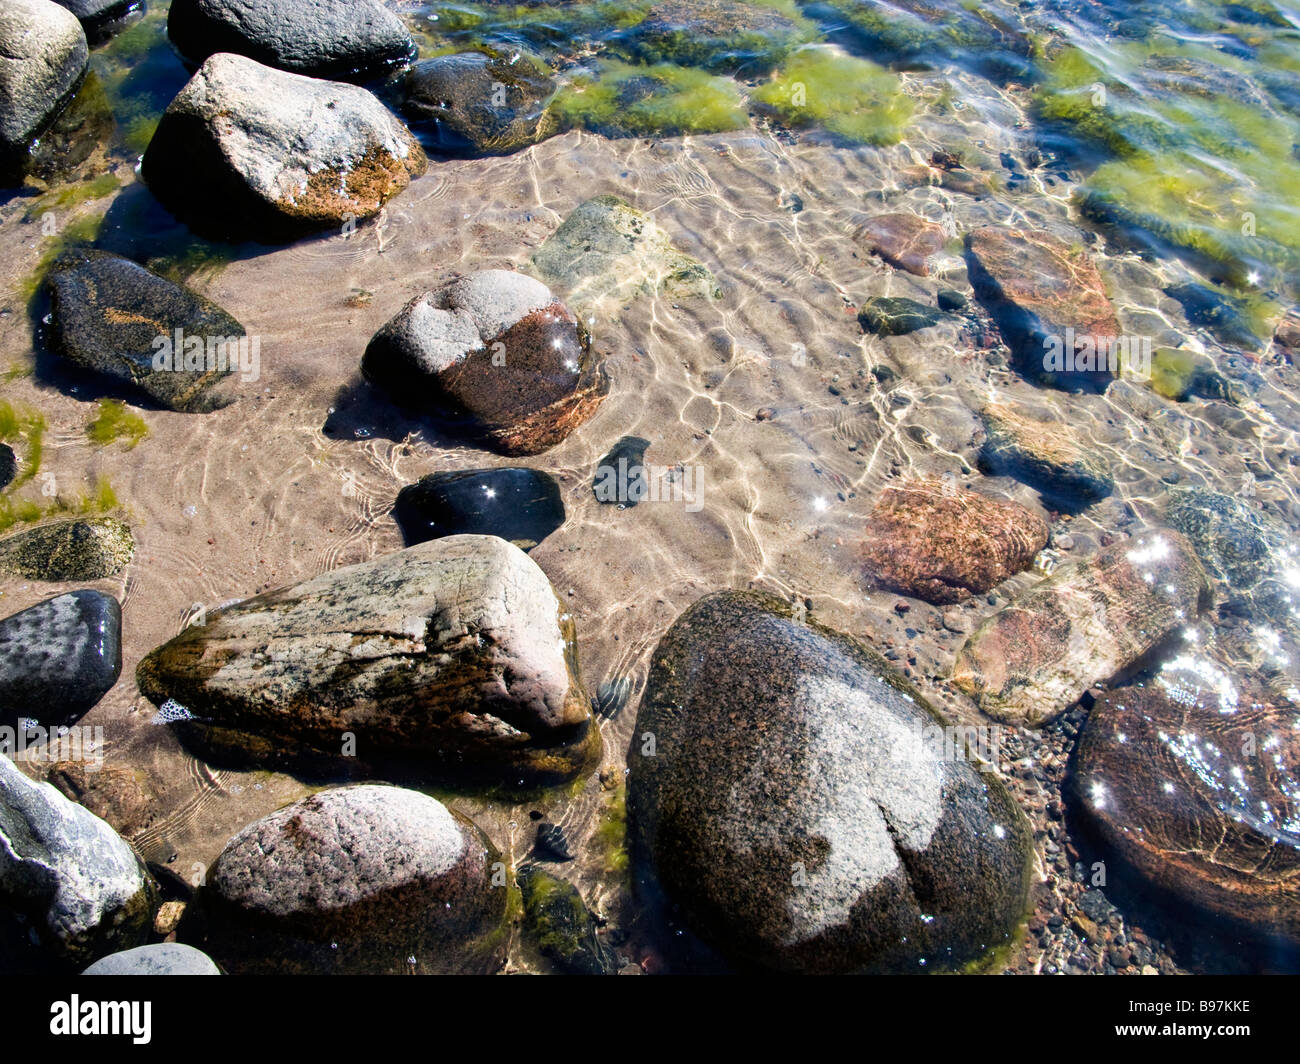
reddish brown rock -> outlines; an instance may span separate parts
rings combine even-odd
[[[608,377],[584,327],[541,281],[511,271],[493,270],[477,272],[436,292],[428,292],[411,301],[372,338],[361,365],[366,378],[389,391],[402,404],[437,416],[446,430],[475,439],[507,455],[535,454],[560,442],[592,415],[609,390]]]
[[[939,481],[915,481],[905,486],[888,488],[882,493],[867,523],[864,553],[867,574],[874,584],[938,604],[957,603],[973,594],[986,592],[1003,580],[1027,567],[1047,542],[1048,528],[1042,518],[1016,503],[1001,501],[961,488],[950,488]]]
[[[1300,733],[1295,729],[1296,708],[1238,688],[1238,682],[1205,658],[1188,656],[1171,661],[1150,684],[1119,689],[1103,696],[1093,708],[1080,741],[1073,790],[1093,832],[1104,847],[1146,881],[1145,890],[1174,902],[1173,912],[1188,906],[1273,945],[1279,940],[1300,949],[1300,801],[1293,782],[1300,767]]]
[[[858,237],[870,250],[895,267],[920,276],[929,275],[928,258],[943,248],[945,240],[942,228],[937,224],[915,214],[900,212],[875,216],[866,222],[859,231]]]
[[[1026,232],[996,225],[975,230],[966,237],[968,268],[976,294],[995,319],[1016,356],[1019,370],[1032,379],[1063,387],[1102,390],[1118,374],[1116,344],[1121,328],[1097,268],[1087,253],[1046,232]]]

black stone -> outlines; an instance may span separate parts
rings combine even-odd
[[[938,291],[937,302],[940,309],[951,312],[964,309],[969,304],[966,296],[959,292],[949,289]]]
[[[631,690],[631,680],[627,677],[619,677],[601,683],[593,700],[593,710],[601,719],[614,720],[627,704]]]
[[[115,683],[121,672],[121,611],[116,598],[96,590],[78,590],[49,599],[0,621],[0,725],[15,727],[19,718],[35,719],[46,728],[72,724],[92,708]]]
[[[401,490],[392,513],[402,531],[407,546],[446,536],[465,534],[486,534],[500,537],[528,551],[565,522],[565,511],[557,482],[548,473],[521,467],[433,473]]]
[[[17,469],[17,461],[14,451],[6,444],[0,443],[0,490],[6,488],[14,479]]]
[[[866,300],[859,309],[858,318],[864,330],[882,336],[893,336],[906,334],[935,325],[945,316],[942,312],[917,301],[903,297],[876,297]]]
[[[623,436],[601,460],[598,465],[593,483],[593,492],[598,502],[605,504],[621,504],[625,506],[634,506],[648,494],[650,484],[644,465],[644,455],[651,441],[635,436]]]
[[[1231,347],[1238,347],[1253,351],[1259,349],[1260,341],[1248,324],[1240,309],[1231,300],[1207,287],[1196,283],[1187,283],[1164,288],[1165,293],[1179,302],[1189,322],[1206,328],[1222,343]]]
[[[575,856],[565,832],[559,825],[545,822],[538,825],[534,851],[542,859],[564,862],[573,860]]]

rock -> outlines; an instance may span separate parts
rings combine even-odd
[[[7,488],[14,479],[17,472],[17,458],[11,447],[6,444],[0,444],[0,490]]]
[[[526,865],[519,870],[517,877],[522,893],[524,908],[524,933],[543,956],[554,964],[561,973],[579,975],[611,975],[617,970],[617,958],[598,938],[595,922],[576,887],[545,872],[533,865]]]
[[[389,391],[402,405],[438,416],[445,430],[477,440],[507,455],[536,454],[560,442],[595,412],[610,386],[600,355],[592,351],[588,331],[543,283],[505,269],[476,272],[435,292],[427,292],[411,301],[370,340],[361,367],[367,379]]]
[[[793,617],[791,607],[773,596],[725,590],[699,600],[674,623],[655,651],[629,754],[629,841],[643,889],[660,889],[683,921],[737,966],[805,972],[911,972],[959,967],[1009,939],[1026,908],[1031,844],[1025,819],[1000,782],[965,760],[928,754],[924,737],[943,724],[923,699],[869,650],[845,635]]]
[[[774,8],[726,0],[656,0],[642,20],[620,35],[620,42],[635,60],[649,64],[668,62],[682,66],[698,66],[719,73],[745,72],[751,75],[770,68],[781,60],[800,39],[800,28],[794,21]]]
[[[996,500],[975,492],[934,481],[919,480],[883,490],[867,522],[863,553],[869,579],[876,585],[938,604],[961,602],[973,593],[984,594],[1007,578],[1028,567],[1047,542],[1049,530],[1044,519],[1014,502]]]
[[[141,778],[143,774],[129,767],[89,763],[85,761],[64,760],[55,763],[46,779],[63,795],[107,822],[123,835],[129,837],[148,825],[157,814],[159,807],[159,797]]]
[[[952,681],[979,702],[981,710],[999,720],[1036,727],[1054,719],[1099,681],[1108,681],[1137,664],[1183,624],[1193,622],[1207,592],[1205,575],[1187,540],[1176,531],[1155,528],[1134,539],[1105,548],[1087,560],[1065,564],[1051,576],[984,622],[968,640],[956,658]]]
[[[185,944],[164,942],[137,947],[102,958],[84,970],[81,975],[136,976],[201,976],[222,974],[214,961],[203,952]]]
[[[134,551],[134,541],[129,526],[117,518],[104,517],[57,521],[17,532],[0,539],[0,572],[44,581],[88,581],[115,575],[129,563]]]
[[[565,511],[558,484],[549,474],[528,468],[494,468],[430,474],[399,491],[393,513],[408,546],[441,537],[464,534],[496,535],[527,552],[564,523]]]
[[[85,34],[75,16],[51,0],[7,0],[0,12],[0,179],[18,181],[31,143],[70,101],[86,69],[89,53]]]
[[[1257,351],[1262,344],[1251,328],[1237,302],[1203,285],[1191,283],[1167,286],[1163,291],[1180,303],[1189,322],[1207,328],[1213,336],[1226,346],[1239,348],[1252,352]]]
[[[412,65],[402,81],[402,109],[409,121],[432,123],[437,148],[455,154],[486,155],[508,154],[544,140],[559,128],[547,107],[557,85],[546,69],[524,57],[509,60],[476,52],[466,52],[425,59]]]
[[[1293,307],[1280,318],[1275,326],[1273,339],[1276,346],[1284,349],[1289,352],[1300,352],[1300,307]]]
[[[195,921],[181,932],[199,943],[232,974],[486,974],[498,969],[504,957],[508,890],[492,881],[501,855],[476,826],[432,797],[404,788],[364,784],[325,791],[300,800],[248,826],[231,839],[211,867],[199,893]]]
[[[895,267],[919,276],[929,276],[928,259],[943,248],[945,241],[944,231],[941,226],[918,215],[906,212],[875,215],[859,229],[858,238],[867,248]]]
[[[28,779],[6,755],[0,757],[0,973],[29,975],[41,971],[78,970],[100,956],[143,943],[148,933],[154,897],[153,887],[133,851],[106,823],[60,795],[52,786]]]
[[[541,570],[523,552],[496,536],[443,537],[209,612],[204,626],[192,626],[145,657],[136,674],[141,691],[159,705],[173,699],[193,717],[173,724],[181,737],[213,759],[364,768],[411,771],[419,776],[483,777],[544,783],[573,779],[594,759],[601,743],[576,666],[573,625]],[[354,757],[347,752],[348,733],[355,738]]]
[[[1160,395],[1179,402],[1195,396],[1208,399],[1235,401],[1235,388],[1218,372],[1213,360],[1207,355],[1189,349],[1157,348],[1152,357],[1151,386]]]
[[[173,0],[168,17],[168,33],[177,50],[197,65],[217,53],[235,53],[279,69],[313,77],[365,81],[415,57],[416,47],[400,17],[375,0]]]
[[[937,294],[937,302],[940,309],[949,312],[957,312],[965,309],[969,302],[966,296],[960,292],[950,289],[942,289]]]
[[[1100,391],[1119,373],[1118,357],[1110,359],[1122,330],[1095,264],[1085,251],[1072,247],[1046,231],[1028,232],[996,226],[975,229],[966,237],[968,271],[977,296],[993,316],[1017,359],[1019,370],[1030,379],[1061,387]]]
[[[565,290],[572,302],[584,304],[606,299],[625,304],[640,295],[664,294],[668,298],[715,298],[721,296],[715,279],[703,264],[676,249],[668,235],[647,215],[614,196],[600,196],[581,203],[543,244],[532,260],[542,279]]]
[[[118,382],[171,410],[205,413],[229,404],[233,397],[219,387],[223,379],[239,371],[249,375],[260,361],[260,343],[250,342],[242,325],[219,305],[125,258],[102,251],[80,250],[61,256],[45,280],[51,299],[51,316],[47,336],[51,351],[77,366]]]
[[[16,726],[19,717],[39,720],[45,727],[70,725],[88,712],[116,682],[121,672],[121,612],[117,599],[96,590],[79,590],[47,600],[0,621],[0,725]]]
[[[426,155],[407,129],[372,94],[358,87],[275,70],[242,56],[222,53],[210,57],[167,108],[144,156],[142,173],[154,193],[171,212],[203,235],[227,239],[286,240],[371,217],[427,168]]]
[[[533,851],[540,859],[556,861],[572,861],[575,857],[566,833],[560,825],[544,822],[538,825]]]
[[[69,10],[81,23],[84,29],[89,33],[102,29],[109,23],[122,18],[140,6],[139,0],[55,0],[59,5]]]
[[[1167,902],[1162,908],[1203,927],[1206,919],[1256,941],[1271,958],[1282,948],[1300,949],[1300,842],[1294,830],[1298,808],[1293,783],[1300,761],[1294,707],[1264,698],[1202,656],[1185,655],[1163,668],[1152,683],[1106,692],[1092,708],[1079,743],[1072,788],[1089,829],[1120,868],[1135,870],[1141,892]]]
[[[1087,450],[1070,429],[1062,422],[1047,422],[1028,417],[1007,404],[991,404],[980,411],[987,435],[979,456],[979,467],[989,475],[1014,477],[1033,488],[1058,509],[1075,512],[1114,492],[1114,480],[1105,462],[1097,455]]]
[[[900,297],[873,297],[864,301],[858,312],[858,319],[864,331],[883,336],[903,335],[936,325],[945,317],[944,313],[910,298]]]
[[[649,478],[645,466],[645,451],[650,445],[650,441],[637,436],[623,436],[599,462],[593,483],[593,493],[598,502],[604,504],[616,504],[627,507],[635,506],[648,495],[650,488]]]

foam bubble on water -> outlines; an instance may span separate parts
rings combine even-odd
[[[151,720],[152,725],[160,725],[185,720],[191,720],[194,716],[186,707],[173,699],[167,698]]]

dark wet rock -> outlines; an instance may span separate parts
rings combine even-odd
[[[472,51],[424,59],[412,65],[403,78],[402,110],[410,122],[431,123],[438,150],[456,154],[491,155],[512,153],[549,137],[558,127],[547,106],[557,87],[550,73],[524,56],[513,61]]]
[[[1214,400],[1236,401],[1238,390],[1218,371],[1214,361],[1207,355],[1191,350],[1164,347],[1156,349],[1152,356],[1151,375],[1151,386],[1159,395],[1178,401],[1184,401],[1194,396]]]
[[[617,960],[612,951],[599,940],[595,921],[576,887],[545,872],[533,865],[526,865],[518,871],[517,879],[521,889],[524,907],[524,933],[541,954],[563,973],[579,975],[611,975],[617,969]]]
[[[623,436],[599,462],[593,483],[593,492],[598,502],[605,504],[616,504],[629,507],[637,505],[649,492],[649,478],[645,466],[645,452],[651,441],[635,436]]]
[[[197,65],[217,53],[236,53],[276,68],[313,77],[368,81],[392,66],[412,59],[417,50],[401,18],[376,0],[173,0],[168,17],[168,34],[179,51]]]
[[[1048,541],[1048,526],[1042,518],[1015,502],[1002,501],[939,481],[912,481],[902,486],[884,488],[867,521],[863,552],[868,579],[878,586],[940,604],[960,602],[974,593],[983,595],[1004,580],[1029,566]]]
[[[149,930],[155,889],[133,851],[105,822],[61,795],[51,785],[30,780],[7,756],[0,755],[0,973],[29,975],[41,971],[76,971],[103,955],[144,943]]]
[[[1100,391],[1117,375],[1109,350],[1121,333],[1116,315],[1094,261],[1084,250],[1069,245],[1047,232],[1027,232],[995,225],[974,230],[966,238],[968,268],[976,295],[992,314],[1016,357],[1019,370],[1030,379],[1061,387]]]
[[[1274,344],[1292,353],[1300,353],[1300,308],[1291,308],[1278,321],[1274,330]]]
[[[966,296],[959,292],[951,289],[944,289],[937,292],[937,302],[940,309],[949,312],[955,312],[963,310],[968,306],[969,302]]]
[[[667,62],[728,73],[742,70],[752,75],[777,64],[800,39],[800,26],[775,8],[726,0],[655,0],[645,18],[621,35],[620,42],[636,60],[650,64]]]
[[[83,971],[81,975],[122,976],[209,976],[222,974],[215,962],[203,952],[185,944],[164,942],[143,946],[112,954],[97,961]]]
[[[858,312],[858,320],[865,331],[882,336],[894,336],[907,334],[936,325],[945,318],[945,314],[937,309],[905,297],[873,297],[864,301]]]
[[[1056,507],[1072,512],[1111,494],[1114,489],[1114,480],[1104,460],[1088,450],[1068,426],[1061,422],[1044,422],[1025,416],[1007,404],[990,404],[981,413],[987,435],[978,459],[981,469],[991,475],[1013,477],[1031,486]]]
[[[392,512],[408,546],[445,536],[464,534],[497,535],[527,552],[564,523],[565,512],[558,484],[548,473],[526,468],[494,468],[430,474],[401,489]]]
[[[477,440],[509,456],[535,454],[559,443],[593,414],[610,388],[601,357],[593,351],[586,327],[540,282],[525,275],[501,269],[476,272],[439,290],[416,297],[373,336],[361,366],[367,379],[387,390],[400,404],[438,417],[445,430]]]
[[[906,212],[877,215],[867,221],[859,231],[858,238],[867,248],[895,267],[919,276],[927,276],[929,272],[928,259],[943,248],[946,239],[941,226],[918,215]]]
[[[1172,527],[1185,534],[1210,574],[1223,581],[1235,592],[1248,592],[1267,579],[1280,577],[1282,568],[1280,550],[1287,537],[1248,504],[1233,496],[1204,488],[1171,488],[1165,511],[1165,520]]]
[[[0,181],[17,182],[26,163],[28,147],[72,97],[85,71],[89,52],[85,35],[79,22],[70,12],[49,0],[8,0],[0,10]]]
[[[586,768],[601,744],[577,669],[573,624],[542,571],[521,550],[494,536],[465,536],[440,538],[209,612],[204,626],[192,626],[145,657],[136,673],[141,691],[161,707],[171,699],[190,715],[174,724],[181,738],[212,760],[412,772],[424,777],[490,777],[495,781],[546,783],[571,779]]]
[[[14,479],[17,471],[17,460],[14,452],[8,444],[0,444],[0,490],[7,488]]]
[[[575,856],[572,850],[567,835],[561,826],[544,822],[539,824],[534,845],[534,852],[543,859],[562,862],[573,860]]]
[[[87,581],[115,575],[129,563],[134,552],[134,540],[128,525],[119,519],[106,517],[56,521],[8,535],[0,540],[0,572],[45,581]]]
[[[941,718],[874,653],[849,637],[793,615],[790,606],[773,596],[726,590],[700,599],[676,621],[656,649],[629,756],[629,839],[643,884],[656,883],[689,926],[738,966],[809,972],[914,972],[960,966],[1009,939],[1026,906],[1031,846],[1027,823],[1000,782],[965,760],[930,755],[923,736],[941,727]]]
[[[1262,696],[1204,659],[1188,657],[1171,663],[1149,684],[1106,692],[1092,708],[1080,740],[1072,788],[1090,829],[1119,867],[1116,878],[1136,873],[1140,891],[1200,928],[1208,917],[1276,953],[1278,945],[1300,950],[1300,838],[1295,829],[1300,810],[1293,784],[1300,762],[1294,707]]]
[[[142,173],[155,195],[174,215],[204,235],[222,238],[279,241],[369,218],[428,168],[424,152],[403,124],[372,94],[357,86],[319,80],[276,70],[242,56],[222,53],[210,57],[167,108],[145,154]]]
[[[630,677],[622,676],[601,683],[598,687],[593,703],[593,710],[601,719],[614,720],[626,706],[632,690],[632,682]]]
[[[1261,346],[1261,342],[1249,325],[1239,306],[1231,299],[1203,285],[1195,283],[1184,283],[1167,287],[1163,291],[1180,303],[1189,322],[1207,328],[1213,336],[1226,346],[1255,351]]]
[[[506,882],[492,883],[500,854],[475,825],[430,796],[403,788],[362,784],[323,792],[300,800],[248,826],[231,839],[208,872],[193,922],[180,933],[212,955],[230,974],[488,974],[500,967],[505,950]]]
[[[982,711],[997,719],[1035,727],[1053,720],[1099,681],[1110,681],[1137,665],[1179,628],[1194,621],[1207,594],[1206,577],[1189,543],[1180,533],[1167,529],[1156,529],[1106,548],[1086,560],[1062,565],[1056,572],[982,623],[957,655],[952,681],[977,700]]]
[[[717,298],[720,294],[715,278],[702,263],[678,250],[667,233],[646,214],[617,197],[608,195],[586,200],[573,211],[537,252],[532,261],[542,279],[566,292],[569,299],[581,305],[608,297],[622,303],[658,292],[673,298]]]
[[[219,385],[236,371],[250,372],[253,351],[243,326],[218,304],[123,257],[101,251],[79,250],[61,256],[46,279],[52,305],[47,339],[52,352],[75,365],[124,385],[172,410],[206,413],[232,402],[232,396]]]
[[[57,186],[104,180],[105,152],[109,150],[116,125],[110,101],[105,91],[103,81],[93,69],[89,69],[73,97],[30,148],[25,167],[29,185]],[[34,220],[30,211],[27,217]]]
[[[103,28],[106,24],[122,18],[133,10],[143,7],[143,0],[55,0],[62,6],[68,9],[82,24],[85,29],[90,32]]]
[[[70,725],[91,709],[114,684],[121,673],[121,612],[117,599],[96,590],[79,590],[47,600],[0,621],[0,724],[15,726],[19,717],[36,719],[46,726]]]

